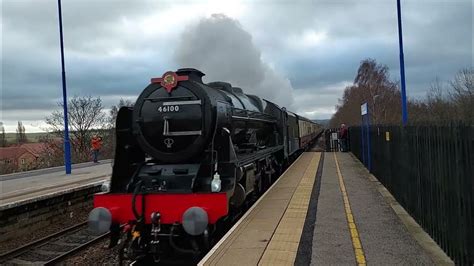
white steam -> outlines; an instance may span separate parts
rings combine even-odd
[[[279,74],[261,59],[261,53],[252,41],[252,36],[242,28],[239,22],[224,15],[219,14],[206,18],[202,19],[195,25],[188,27],[182,35],[175,54],[175,58],[180,67],[190,67],[198,69],[206,74],[205,78],[206,82],[217,81],[223,81],[231,83],[235,87],[241,87],[245,93],[253,94],[273,102],[281,106],[293,109],[293,89],[288,79]]]

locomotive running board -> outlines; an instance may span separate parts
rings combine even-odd
[[[237,158],[239,166],[242,165],[246,164],[251,163],[260,158],[267,156],[269,156],[281,150],[283,150],[283,145],[279,145],[274,147],[265,149],[263,150],[257,151],[254,153],[241,156],[237,156]]]

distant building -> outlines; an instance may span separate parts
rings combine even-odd
[[[13,172],[24,171],[38,168],[41,162],[40,157],[45,150],[47,146],[43,143],[26,143],[18,146],[2,147],[0,149],[0,166],[1,168],[0,173],[4,174]]]

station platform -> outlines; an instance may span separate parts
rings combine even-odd
[[[93,183],[104,181],[110,178],[112,171],[112,167],[111,160],[105,160],[98,164],[88,163],[73,165],[72,174],[67,176],[64,171],[64,167],[59,167],[43,169],[0,176],[0,206],[12,205],[33,199],[38,198],[76,187]]]
[[[348,153],[331,153],[305,152],[293,164],[211,250],[198,265],[362,265],[370,264],[375,265],[433,265],[452,265],[453,263],[439,247],[414,221],[380,184],[374,179],[357,159]]]

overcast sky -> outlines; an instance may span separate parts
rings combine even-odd
[[[352,83],[360,61],[366,58],[373,58],[389,67],[392,79],[399,80],[399,63],[396,6],[396,0],[234,1],[193,1],[63,0],[63,18],[68,94],[101,96],[107,109],[121,98],[134,100],[147,85],[151,77],[161,76],[163,72],[183,67],[198,67],[206,74],[205,81],[226,80],[243,88],[246,92],[262,96],[309,118],[318,119],[330,118],[345,86]],[[7,131],[15,131],[16,121],[22,120],[27,132],[42,131],[44,117],[55,109],[62,96],[59,41],[56,0],[1,0],[1,94],[1,118]],[[445,82],[452,78],[459,69],[473,66],[473,0],[402,0],[407,90],[409,97],[422,97],[436,77]]]

